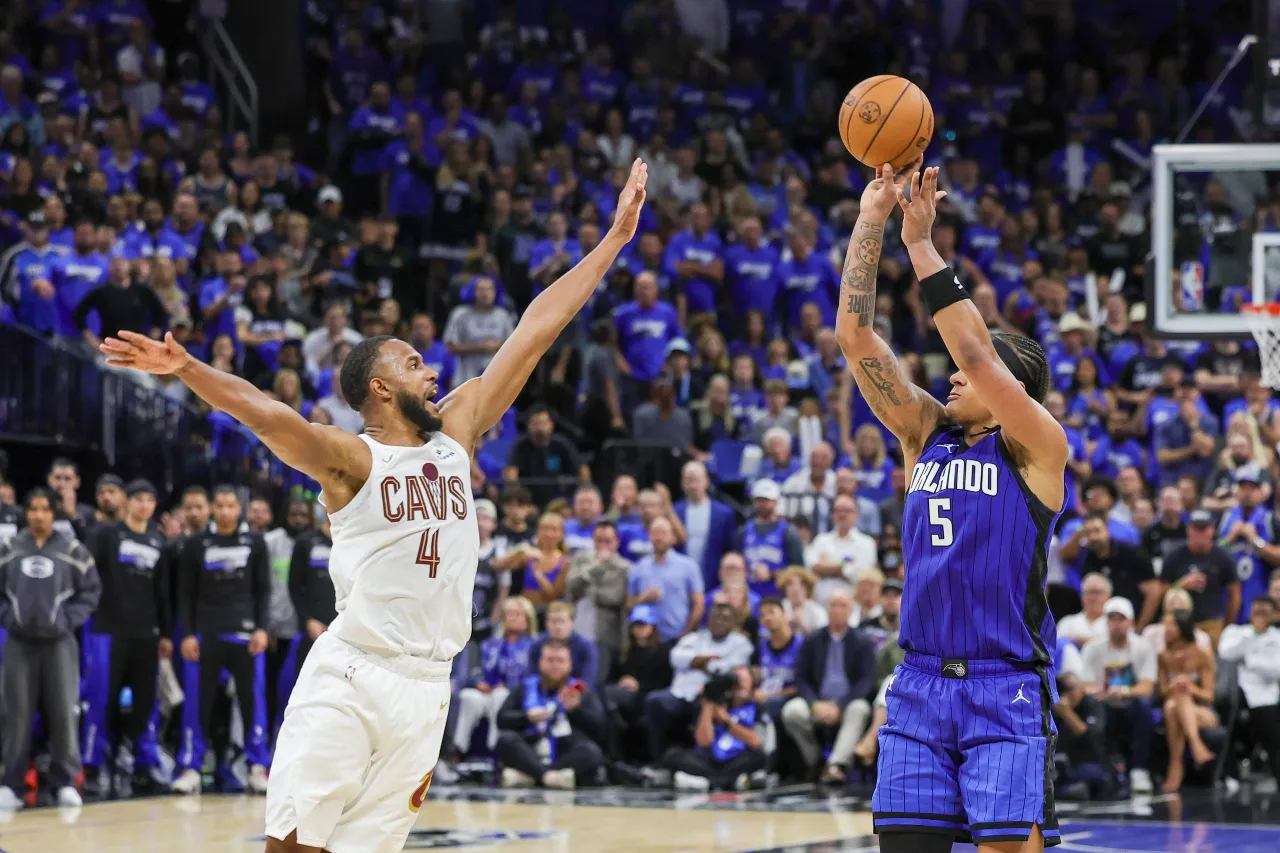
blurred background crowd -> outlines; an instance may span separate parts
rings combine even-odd
[[[472,644],[459,660],[450,734],[437,782],[501,768],[504,784],[565,787],[605,781],[741,788],[779,776],[865,786],[872,778],[885,681],[896,662],[905,473],[900,451],[850,381],[833,332],[841,264],[866,178],[834,133],[839,102],[852,83],[878,72],[908,75],[930,94],[939,127],[925,161],[942,165],[947,197],[933,237],[993,329],[1033,335],[1049,352],[1054,389],[1045,403],[1071,438],[1068,505],[1051,547],[1050,602],[1059,620],[1059,782],[1066,795],[1101,797],[1221,779],[1250,783],[1252,768],[1280,776],[1280,526],[1273,512],[1280,410],[1251,341],[1165,342],[1147,333],[1151,146],[1177,138],[1251,23],[1248,2],[1104,0],[640,0],[608,2],[313,0],[305,6],[306,127],[253,137],[210,83],[196,4],[163,0],[25,0],[0,15],[0,335],[19,372],[0,382],[0,437],[9,451],[0,540],[22,531],[80,541],[98,566],[69,579],[78,617],[48,629],[77,639],[83,683],[70,695],[88,787],[101,791],[136,757],[139,780],[199,789],[200,771],[242,754],[247,770],[206,784],[258,786],[297,660],[333,616],[326,528],[313,483],[282,466],[244,430],[167,378],[125,376],[93,362],[99,337],[121,329],[174,337],[215,367],[244,377],[314,421],[361,431],[336,382],[349,349],[367,335],[396,334],[418,347],[446,390],[480,373],[530,300],[598,243],[633,158],[649,163],[649,196],[638,235],[540,365],[515,408],[476,448],[472,476],[483,540]],[[1280,227],[1280,196],[1260,172],[1191,178],[1178,196],[1174,260],[1200,266],[1188,310],[1236,311],[1247,295],[1249,235]],[[892,233],[881,264],[875,324],[919,385],[944,397],[952,366]],[[1248,63],[1234,68],[1186,138],[1204,144],[1254,138]],[[91,637],[132,631],[155,640],[161,699],[137,703],[140,680]],[[182,641],[221,611],[245,608],[244,656],[190,658]],[[525,693],[565,688],[565,729],[528,718]],[[191,581],[233,542],[246,549],[218,592]],[[7,789],[31,750],[2,727]],[[224,685],[223,670],[262,682],[261,698]],[[139,573],[155,585],[155,604],[138,613]],[[226,716],[209,695],[230,690],[243,714]],[[11,643],[32,632],[0,606]],[[189,734],[203,727],[218,745],[207,758]],[[142,545],[157,552],[144,571],[135,557]]]

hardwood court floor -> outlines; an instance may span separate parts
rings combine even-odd
[[[571,805],[570,794],[559,804],[549,795],[545,804],[530,805],[495,802],[428,801],[405,850],[464,848],[529,853],[735,853],[867,836],[872,826],[869,813],[835,813],[627,808]],[[69,826],[55,808],[21,812],[0,828],[0,853],[262,853],[264,798],[205,795],[197,798],[162,798],[86,805]]]

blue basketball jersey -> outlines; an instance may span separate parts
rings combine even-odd
[[[743,556],[749,571],[753,565],[762,564],[768,567],[772,573],[776,573],[786,567],[786,531],[790,528],[786,519],[778,519],[767,532],[761,532],[757,521],[753,517],[743,526]],[[772,580],[762,581],[751,579],[749,583],[750,589],[760,595],[777,594],[778,591]]]
[[[903,649],[941,657],[975,660],[999,659],[1030,664],[1050,664],[1057,634],[1045,593],[1047,551],[1057,514],[1029,492],[998,430],[966,449],[962,426],[948,425],[933,431],[911,473],[905,500],[902,532],[905,579],[899,644]]]

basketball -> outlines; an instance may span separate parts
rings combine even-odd
[[[839,132],[846,149],[864,165],[878,169],[885,163],[891,164],[895,170],[907,165],[923,152],[931,140],[934,129],[934,113],[928,98],[918,86],[905,78],[893,75],[879,75],[864,80],[851,89],[842,104],[839,116]]]

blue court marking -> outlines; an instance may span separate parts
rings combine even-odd
[[[1280,827],[1232,825],[1204,823],[1182,823],[1069,821],[1061,825],[1063,843],[1055,849],[1083,853],[1181,853],[1186,850],[1201,853],[1274,853],[1280,849]],[[956,850],[964,849],[964,845],[957,845]]]

